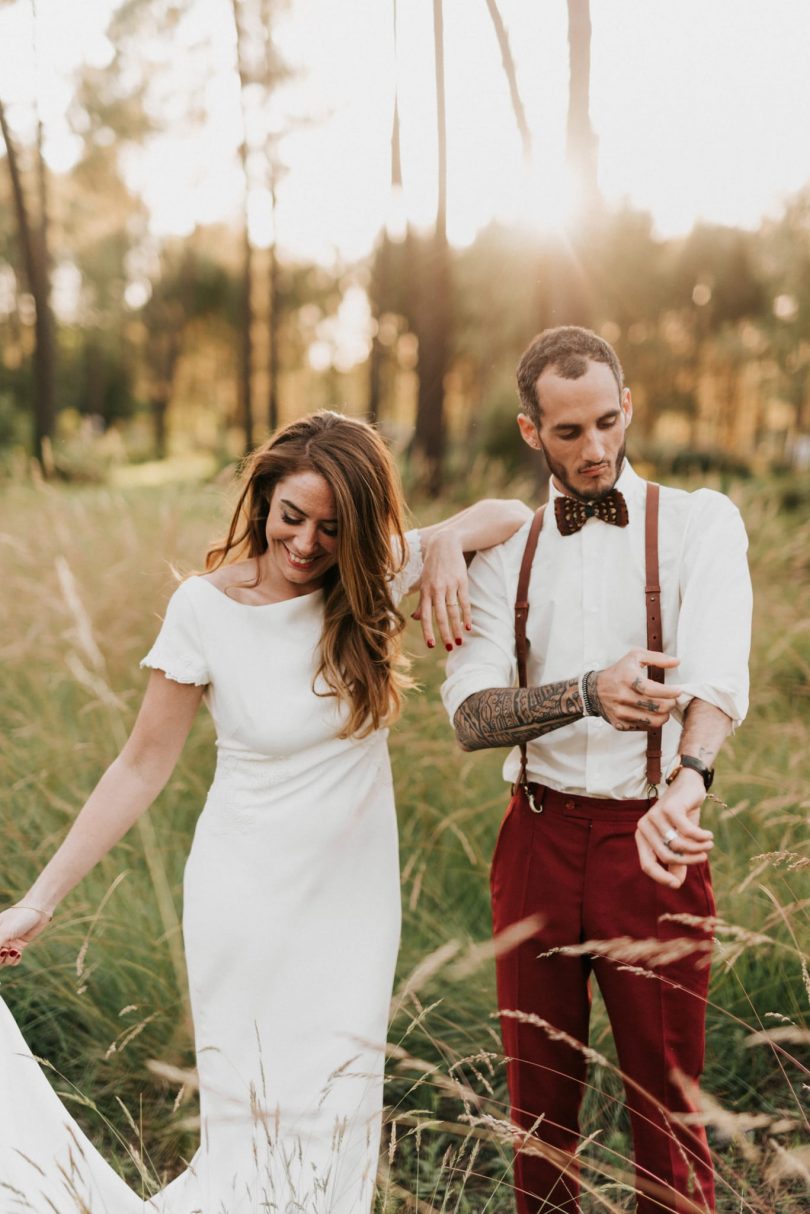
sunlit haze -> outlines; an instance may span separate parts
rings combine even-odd
[[[799,133],[810,104],[806,49],[810,42],[810,6],[775,0],[766,5],[729,0],[683,0],[675,7],[654,0],[592,0],[591,116],[599,141],[599,185],[606,201],[649,209],[662,236],[686,232],[698,218],[753,227],[810,177],[810,167]],[[284,54],[300,75],[282,91],[268,120],[281,134],[281,154],[288,170],[279,189],[278,242],[287,252],[333,263],[364,255],[391,214],[389,183],[391,113],[395,79],[399,84],[406,214],[418,226],[430,225],[437,200],[432,0],[399,0],[398,53],[394,54],[391,0],[292,0],[275,34]],[[518,68],[519,84],[534,138],[534,166],[527,175],[493,29],[484,0],[445,0],[449,178],[448,221],[451,241],[466,244],[489,219],[544,225],[564,219],[563,163],[568,69],[566,6],[563,0],[499,0]],[[237,219],[242,201],[237,155],[240,121],[230,6],[225,0],[195,0],[172,45],[155,47],[150,59],[172,68],[155,102],[170,128],[125,158],[126,181],[147,201],[155,235],[187,233],[198,223]],[[104,65],[112,51],[104,33],[114,0],[83,0],[79,6],[40,0],[40,63],[34,70],[30,4],[0,9],[0,67],[4,99],[19,137],[30,137],[35,89],[46,125],[48,161],[55,170],[68,169],[79,150],[66,118],[75,74],[82,63]],[[252,231],[259,244],[270,241],[268,197],[257,188],[250,205]],[[191,116],[189,96],[203,77],[204,124]]]

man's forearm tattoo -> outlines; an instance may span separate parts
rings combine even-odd
[[[491,689],[473,694],[464,701],[455,714],[454,725],[459,742],[466,750],[515,745],[526,742],[581,719],[584,713],[577,678],[543,686],[515,689]]]

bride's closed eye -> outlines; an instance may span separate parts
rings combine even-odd
[[[304,521],[300,518],[293,518],[282,511],[281,518],[284,523],[290,525],[297,525]],[[337,528],[329,528],[324,526],[321,529],[326,536],[330,538],[336,538],[337,534]]]

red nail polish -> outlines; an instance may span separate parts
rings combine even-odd
[[[462,644],[462,638],[458,637],[455,638],[456,645],[461,646]]]
[[[445,643],[445,647],[448,652],[452,652],[453,646],[449,643]]]
[[[431,649],[435,647],[435,641],[431,640],[430,640],[428,641],[427,642],[427,647]]]
[[[468,631],[472,631],[472,624],[469,623],[465,625],[466,630]]]

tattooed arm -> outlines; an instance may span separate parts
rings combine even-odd
[[[579,720],[584,714],[577,678],[537,687],[513,689],[494,688],[474,693],[461,704],[454,717],[454,728],[462,749],[469,751],[486,748],[517,745]]]
[[[585,715],[577,677],[564,681],[522,689],[494,688],[473,693],[458,707],[453,722],[457,737],[464,750],[516,745],[536,738],[581,719]],[[586,691],[595,713],[617,730],[649,730],[663,725],[676,706],[679,687],[655,683],[646,677],[646,666],[673,667],[678,660],[659,653],[639,649],[632,651],[612,666],[589,674]]]

